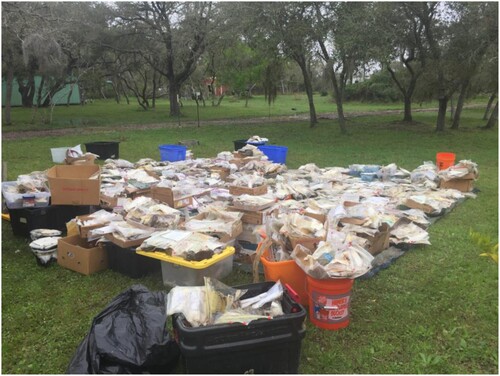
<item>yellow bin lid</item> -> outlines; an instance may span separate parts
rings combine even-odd
[[[235,248],[230,246],[225,248],[222,252],[211,257],[211,258],[199,261],[188,261],[183,258],[175,256],[170,256],[162,252],[154,251],[156,252],[151,252],[143,251],[139,249],[136,250],[136,253],[143,256],[149,257],[160,260],[183,266],[188,268],[195,269],[204,269],[234,254],[235,252]]]

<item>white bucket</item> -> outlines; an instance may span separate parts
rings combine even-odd
[[[56,163],[64,163],[66,157],[66,153],[69,148],[72,148],[70,147],[62,147],[60,148],[51,148],[52,158],[53,162]]]

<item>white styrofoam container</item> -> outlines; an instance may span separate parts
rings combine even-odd
[[[211,277],[219,280],[225,277],[231,273],[233,268],[233,261],[235,249],[232,247],[228,247],[221,253],[213,256],[212,258],[200,261],[187,261],[181,258],[169,256],[164,253],[156,252],[146,252],[138,250],[136,252],[141,255],[159,259],[161,260],[161,264],[163,283],[166,286],[200,286],[204,285],[204,277]]]
[[[51,195],[50,192],[26,193],[24,194],[7,192],[7,187],[12,186],[17,186],[17,182],[2,182],[2,193],[4,197],[7,208],[12,209],[17,209],[25,207],[45,207],[49,205],[49,200]],[[35,196],[35,206],[27,206],[26,204],[25,197],[29,196]]]

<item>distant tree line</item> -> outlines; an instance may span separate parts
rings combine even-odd
[[[412,122],[412,104],[432,99],[439,102],[436,131],[444,131],[447,110],[452,100],[455,104],[451,128],[457,129],[466,97],[485,92],[491,97],[484,117],[492,127],[498,114],[497,90],[498,82],[498,3],[493,2],[94,2],[2,2],[2,76],[7,88],[4,115],[5,124],[11,124],[10,101],[14,79],[18,84],[23,106],[36,108],[50,106],[54,94],[66,85],[80,85],[83,102],[90,98],[112,96],[117,102],[135,100],[144,110],[155,109],[157,99],[163,96],[169,98],[170,116],[179,116],[185,96],[219,107],[225,95],[236,95],[248,101],[254,91],[261,90],[270,106],[279,94],[299,90],[307,94],[311,128],[318,124],[313,92],[331,93],[341,132],[348,132],[342,105],[345,100],[402,100],[404,104],[403,122]],[[35,87],[35,76],[41,76],[41,83]],[[225,92],[216,91],[216,86],[224,88]]]

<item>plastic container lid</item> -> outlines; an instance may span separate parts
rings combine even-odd
[[[52,251],[57,248],[58,240],[62,238],[57,236],[58,237],[46,237],[38,239],[33,241],[29,244],[30,248],[34,251]]]
[[[199,261],[188,261],[180,257],[170,256],[162,252],[148,252],[137,249],[135,253],[145,256],[168,262],[179,265],[189,268],[194,269],[204,269],[234,254],[236,249],[233,247],[226,247],[220,254],[216,254],[213,256],[211,258]]]
[[[35,229],[31,231],[30,232],[30,236],[32,240],[36,240],[41,238],[52,237],[60,237],[62,234],[62,232],[58,230],[52,229]]]

